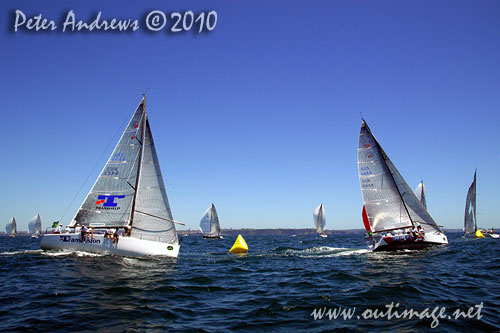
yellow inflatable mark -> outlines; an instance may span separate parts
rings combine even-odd
[[[475,234],[475,238],[485,238],[485,237],[480,230],[477,230]]]
[[[242,234],[239,234],[234,244],[230,250],[228,251],[231,253],[246,253],[248,250],[248,246],[246,242],[241,235]]]

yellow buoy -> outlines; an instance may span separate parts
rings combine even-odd
[[[485,237],[479,229],[478,229],[475,234],[475,238],[485,238]]]
[[[230,250],[228,251],[231,253],[246,253],[248,250],[248,246],[246,242],[241,235],[242,234],[239,234],[234,244]]]

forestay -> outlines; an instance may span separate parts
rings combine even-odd
[[[142,130],[142,125],[145,114],[143,99],[132,117],[120,139],[102,171],[87,196],[70,225],[73,226],[77,224],[90,226],[89,225],[104,227],[116,227],[125,226],[129,224],[132,202],[135,193],[134,186],[136,182],[136,178],[140,149],[140,134]]]

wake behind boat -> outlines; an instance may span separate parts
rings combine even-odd
[[[324,208],[322,204],[321,204],[314,210],[313,217],[313,221],[316,228],[316,233],[318,233],[320,237],[322,237],[326,238],[327,234],[324,233],[324,228],[326,224],[326,221]]]
[[[180,246],[173,218],[168,201],[149,122],[146,110],[146,100],[145,95],[132,117],[104,168],[68,228],[69,232],[63,234],[59,233],[46,234],[42,237],[40,247],[45,250],[56,249],[76,250],[132,256],[161,255],[177,257]],[[81,227],[97,229],[93,235],[77,231]],[[113,229],[116,237],[99,233],[99,229]],[[120,235],[119,229],[127,230],[127,237]]]
[[[200,222],[200,229],[203,234],[203,238],[219,239],[223,238],[221,234],[220,226],[217,212],[213,203],[210,207],[206,210]]]
[[[371,247],[374,251],[408,249],[418,249],[430,246],[449,243],[447,238],[429,214],[423,204],[415,195],[373,135],[363,119],[359,138],[358,151],[358,165],[360,184],[364,202],[363,215],[365,226],[369,234],[369,238],[373,245]]]

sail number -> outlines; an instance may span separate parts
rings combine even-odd
[[[112,157],[111,156],[111,161],[117,162],[121,162],[126,160],[126,157],[124,153],[118,152],[120,153],[114,153]]]
[[[179,32],[188,31],[192,29],[197,29],[198,33],[205,31],[211,31],[215,29],[217,22],[217,11],[202,12],[196,15],[191,11],[187,11],[183,13],[175,12],[171,13],[169,19],[167,19],[167,14],[160,10],[152,10],[146,17],[145,21],[147,28],[151,31],[159,31],[163,29],[169,24],[167,28],[170,32]]]

